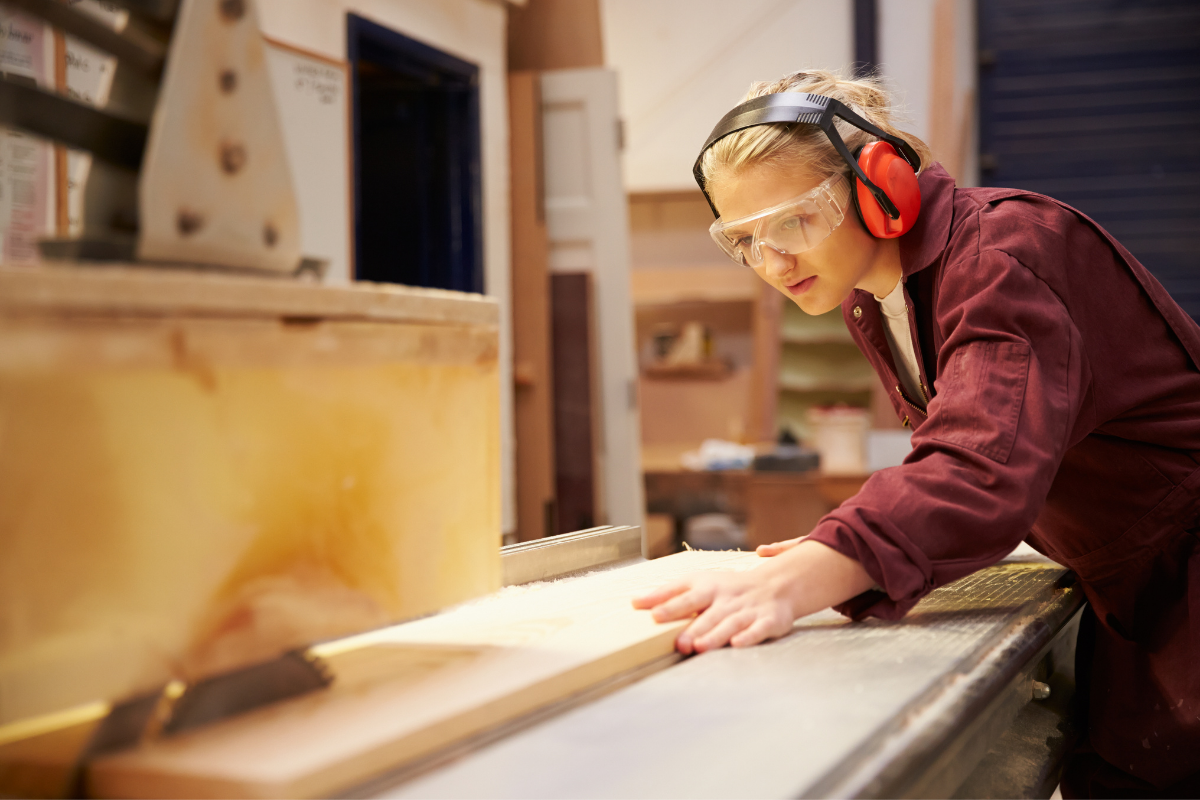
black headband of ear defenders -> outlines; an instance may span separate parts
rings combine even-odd
[[[694,164],[693,174],[715,216],[720,216],[706,189],[701,164],[705,152],[718,140],[746,128],[773,123],[805,123],[819,126],[837,151],[892,219],[899,218],[899,212],[885,192],[869,180],[843,141],[834,124],[835,117],[839,117],[854,126],[892,145],[916,172],[920,170],[920,158],[908,143],[883,131],[852,111],[840,102],[822,95],[796,92],[784,92],[760,96],[738,105],[721,119],[710,134]]]

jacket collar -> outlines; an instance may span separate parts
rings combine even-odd
[[[921,196],[920,214],[912,229],[898,239],[903,277],[907,277],[926,268],[937,261],[949,243],[953,211],[955,181],[940,164],[935,162],[920,173],[918,180]]]

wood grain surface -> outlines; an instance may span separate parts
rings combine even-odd
[[[413,618],[500,588],[500,476],[498,347],[495,327],[430,321],[267,317],[265,301],[253,317],[233,314],[219,301],[204,315],[186,289],[210,287],[245,302],[256,284],[295,298],[306,295],[299,286],[256,280],[238,296],[236,280],[78,271],[78,283],[53,281],[51,271],[0,284],[0,659],[0,725],[94,701],[118,701],[176,679],[188,681],[272,657],[288,649]],[[360,290],[331,294],[367,306],[380,296]],[[158,299],[139,314],[113,308],[139,299]],[[3,291],[16,283],[28,290],[23,305]],[[331,292],[309,286],[310,309]],[[88,298],[80,294],[89,284],[112,292]],[[183,317],[167,294],[194,313]],[[61,311],[64,294],[80,304]]]
[[[682,622],[659,625],[629,604],[632,595],[695,570],[754,568],[759,557],[745,552],[685,552],[626,568],[553,582],[513,587],[428,618],[356,637],[331,648],[327,656],[337,677],[330,689],[100,760],[89,770],[89,792],[102,797],[313,797],[337,793],[463,739],[570,696],[604,680],[671,653]]]
[[[72,267],[55,265],[35,268],[0,266],[0,311],[24,314],[44,312],[75,315],[202,316],[274,318],[348,319],[382,321],[407,321],[425,324],[447,323],[498,326],[499,308],[495,298],[444,290],[360,283],[350,286],[325,286],[293,280],[141,266]]]

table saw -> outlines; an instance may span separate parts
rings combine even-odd
[[[1048,797],[1055,787],[1058,766],[1074,735],[1069,715],[1074,687],[1074,639],[1083,598],[1070,573],[1025,548],[1001,563],[933,593],[900,622],[849,622],[831,610],[800,620],[789,637],[749,649],[723,649],[666,665],[658,662],[587,696],[565,702],[559,714],[544,713],[527,727],[516,726],[364,788],[365,795],[393,797],[601,797],[610,796],[719,797],[900,797]]]
[[[1064,569],[1027,553],[938,590],[898,623],[850,623],[830,611],[800,620],[791,636],[763,646],[678,659],[672,645],[683,623],[658,624],[629,604],[631,596],[696,569],[752,569],[760,560],[751,552],[686,552],[645,562],[638,528],[601,528],[498,549],[496,537],[495,303],[475,297],[400,288],[330,286],[130,268],[61,267],[0,271],[0,412],[19,435],[0,450],[0,546],[4,548],[0,640],[0,792],[20,796],[198,796],[471,795],[1049,796],[1070,731],[1073,631],[1083,597]]]
[[[360,797],[1048,797],[1054,790],[1062,758],[1073,741],[1074,643],[1083,599],[1071,573],[1024,547],[1001,563],[934,592],[897,624],[875,620],[853,624],[831,610],[800,620],[789,637],[748,649],[724,649],[682,660],[668,655],[554,705],[360,787]]]

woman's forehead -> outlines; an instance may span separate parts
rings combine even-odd
[[[790,167],[779,165],[764,164],[753,166],[726,177],[710,186],[710,194],[723,220],[739,219],[788,201],[811,190],[821,183],[824,178],[802,167]]]

